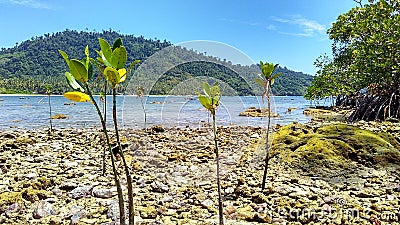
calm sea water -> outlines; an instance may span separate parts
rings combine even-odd
[[[157,124],[168,127],[173,126],[184,127],[188,126],[193,127],[197,127],[211,120],[208,113],[202,107],[195,96],[149,96],[143,99],[147,116],[147,126]],[[49,109],[47,96],[0,96],[0,129],[20,128],[29,129],[41,128],[49,126]],[[64,105],[70,101],[61,96],[51,96],[52,115],[59,114],[65,114],[69,118],[53,120],[53,127],[57,129],[62,128],[67,128],[100,127],[98,117],[94,107],[91,103],[77,103],[74,105]],[[267,123],[267,118],[250,118],[237,116],[242,111],[251,106],[260,107],[265,107],[260,97],[249,96],[241,97],[237,96],[233,97],[222,97],[220,106],[217,112],[217,121],[218,125],[240,125],[263,126]],[[294,121],[303,122],[308,122],[311,118],[303,115],[303,110],[310,106],[310,102],[299,96],[276,96],[272,98],[273,105],[272,110],[280,115],[280,117],[272,119],[272,123],[284,125]],[[140,99],[135,96],[117,96],[117,104],[119,123],[121,128],[144,128],[144,115]],[[111,96],[107,97],[107,126],[112,127],[112,115],[111,111],[112,107]],[[288,108],[297,108],[291,112],[288,112]]]

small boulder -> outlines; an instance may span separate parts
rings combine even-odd
[[[38,219],[52,215],[55,215],[56,213],[56,211],[53,205],[50,203],[46,201],[39,201],[35,206],[34,204],[33,217],[33,218]]]
[[[155,125],[151,126],[149,129],[148,127],[148,132],[151,133],[160,133],[165,131],[165,130],[162,126],[158,125]]]
[[[57,114],[53,116],[51,116],[51,119],[66,119],[69,117],[67,115],[61,114]]]
[[[273,112],[266,108],[261,108],[251,107],[247,109],[243,112],[241,112],[240,111],[239,116],[254,117],[266,117],[270,116],[271,117],[279,117],[279,114]]]
[[[83,198],[87,196],[90,196],[93,186],[80,186],[82,187],[77,187],[70,192],[69,191],[68,196],[74,199],[78,199]]]

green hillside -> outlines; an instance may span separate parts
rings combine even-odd
[[[249,95],[260,94],[262,90],[251,90],[248,84],[238,74],[246,74],[252,77],[259,73],[258,65],[249,66],[235,65],[211,56],[206,56],[180,47],[172,46],[170,42],[153,39],[147,39],[142,36],[124,35],[111,30],[99,32],[90,32],[68,30],[38,37],[34,37],[11,48],[1,48],[0,55],[0,93],[45,93],[45,86],[50,83],[53,93],[62,93],[70,89],[65,81],[64,72],[67,71],[67,67],[57,50],[61,49],[69,54],[71,58],[83,58],[83,48],[89,44],[91,57],[96,57],[95,51],[98,47],[98,36],[111,42],[118,37],[122,38],[128,51],[128,61],[139,59],[143,61],[160,50],[170,46],[174,49],[168,57],[178,58],[178,54],[188,56],[195,56],[199,61],[182,64],[167,71],[157,81],[150,92],[152,94],[167,94],[179,84],[191,78],[202,76],[214,77],[234,89],[234,94]],[[284,73],[276,81],[272,90],[275,95],[303,95],[311,82],[312,76],[302,73],[289,70],[285,68],[279,68],[278,72]],[[174,93],[183,94],[196,94],[193,87],[181,85],[185,87]],[[100,93],[102,82],[91,82],[95,91]],[[127,86],[120,86],[120,92],[124,92]]]

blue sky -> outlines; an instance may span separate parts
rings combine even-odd
[[[175,44],[182,42],[197,40],[207,40],[219,42],[235,47],[246,54],[257,63],[261,60],[277,63],[290,69],[307,73],[314,74],[317,69],[312,64],[320,54],[331,52],[331,42],[326,34],[327,30],[339,15],[356,6],[355,2],[351,0],[232,0],[228,1],[216,0],[163,0],[120,1],[50,0],[0,0],[0,47],[11,47],[34,36],[40,36],[46,33],[51,33],[67,29],[97,31],[112,29],[127,34],[142,35],[147,38],[165,39]],[[235,63],[235,59],[228,59]]]

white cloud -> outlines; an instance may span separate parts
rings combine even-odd
[[[274,25],[270,24],[264,27],[268,30],[275,30],[278,28]]]
[[[11,4],[26,7],[40,9],[51,9],[51,6],[43,2],[35,0],[0,0],[0,3]]]
[[[254,22],[244,21],[237,20],[224,18],[221,18],[220,21],[222,21],[226,22],[239,24],[254,27],[259,27],[264,28],[268,30],[276,30],[276,26],[271,24],[266,25],[262,23],[258,22]]]
[[[314,34],[319,34],[324,35],[326,30],[325,26],[321,24],[320,24],[316,21],[305,18],[303,16],[299,15],[293,15],[288,18],[271,17],[273,18],[271,19],[277,22],[294,25],[299,29],[300,29],[300,32],[281,32],[279,33],[294,35],[311,37],[316,35]]]

